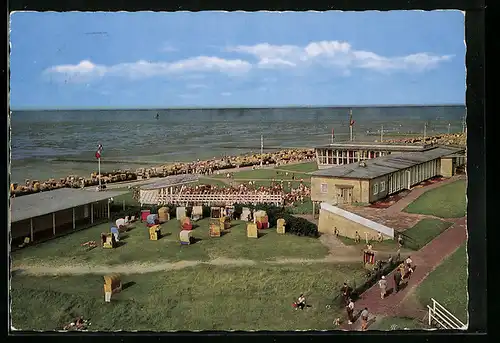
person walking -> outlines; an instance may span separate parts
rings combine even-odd
[[[346,308],[348,319],[348,324],[351,325],[354,321],[354,315],[353,317],[354,309],[354,303],[351,298],[350,300],[349,298],[348,306],[347,304]]]
[[[344,283],[341,290],[343,298],[345,303],[348,304],[349,300],[351,296],[351,289],[345,281]]]
[[[384,275],[383,277],[382,275],[381,280],[379,280],[379,285],[381,293],[381,299],[384,299],[386,294],[387,284],[387,280],[386,280]]]
[[[365,307],[361,313],[361,321],[362,319],[361,329],[362,331],[366,331],[368,322],[368,318],[369,314],[367,307]]]
[[[410,257],[409,255],[408,257],[405,261],[406,266],[408,271],[408,276],[407,278],[409,279],[413,272],[412,263],[413,262]]]
[[[395,271],[394,276],[395,288],[395,292],[398,293],[399,291],[401,280],[401,274],[399,268]]]

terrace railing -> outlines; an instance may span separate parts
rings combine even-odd
[[[265,203],[269,204],[282,205],[284,200],[282,194],[181,194],[161,194],[157,191],[153,191],[141,190],[140,199],[141,204],[157,205],[170,204],[184,204],[191,203],[208,205],[215,204],[219,204],[232,205],[236,203],[261,204]]]
[[[456,317],[448,311],[445,307],[438,303],[435,299],[431,298],[432,305],[427,305],[428,311],[428,323],[431,327],[434,323],[436,324],[444,329],[455,330],[467,330],[467,325],[462,322]]]

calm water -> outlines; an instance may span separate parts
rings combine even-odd
[[[348,139],[348,108],[273,108],[267,109],[128,110],[28,111],[13,111],[11,119],[11,138],[12,152],[11,179],[15,182],[22,182],[26,179],[45,179],[51,177],[60,177],[72,174],[85,176],[98,169],[94,153],[99,142],[104,147],[101,167],[103,171],[121,168],[133,169],[167,162],[195,160],[260,150],[260,135],[264,136],[264,147],[307,147],[329,143],[333,126],[337,142]],[[383,125],[385,130],[398,130],[402,132],[423,132],[424,122],[428,122],[428,133],[447,132],[449,122],[453,133],[461,130],[461,122],[465,112],[465,106],[415,106],[411,107],[362,107],[353,109],[355,139],[359,141],[374,140],[379,137],[366,135],[367,130],[376,131]]]

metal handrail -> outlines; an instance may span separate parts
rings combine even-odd
[[[430,327],[433,320],[445,329],[466,330],[468,326],[461,321],[438,302],[431,297],[432,305],[433,306],[427,305],[429,312],[429,319],[428,323]]]

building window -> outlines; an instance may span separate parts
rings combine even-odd
[[[328,191],[328,187],[326,183],[322,183],[320,188],[320,192],[323,193],[327,193]]]
[[[385,190],[385,181],[381,181],[380,184],[380,192],[384,192]]]
[[[375,183],[373,186],[373,195],[377,195],[379,191],[378,183]]]

